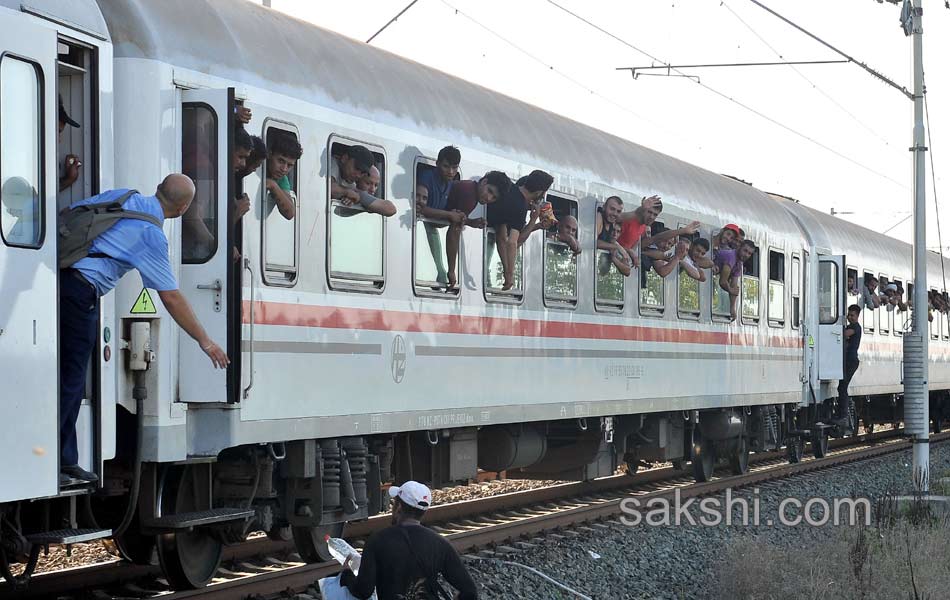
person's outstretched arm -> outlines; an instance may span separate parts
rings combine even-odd
[[[178,290],[158,291],[159,296],[168,312],[180,327],[194,339],[208,356],[216,368],[224,368],[230,363],[226,354],[208,335],[197,319],[187,300]]]

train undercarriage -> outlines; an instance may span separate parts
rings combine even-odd
[[[107,462],[102,488],[70,488],[56,497],[0,505],[0,574],[13,586],[26,585],[42,550],[52,545],[73,544],[111,536],[123,557],[134,564],[160,564],[171,585],[178,590],[205,586],[218,568],[224,545],[243,542],[250,533],[261,531],[276,540],[293,541],[301,557],[310,563],[329,559],[323,536],[342,534],[345,522],[367,519],[388,509],[387,483],[415,479],[440,487],[475,479],[479,470],[505,472],[508,478],[564,480],[583,480],[615,474],[619,466],[632,476],[643,465],[670,462],[677,468],[690,468],[697,481],[708,481],[720,464],[736,475],[748,471],[750,453],[785,449],[790,462],[802,460],[808,443],[816,458],[826,455],[829,438],[857,432],[859,423],[867,433],[877,425],[899,423],[903,417],[901,396],[856,397],[846,411],[838,412],[834,399],[814,406],[773,405],[571,419],[557,421],[262,444],[228,449],[217,456],[177,463],[136,463],[135,434],[120,440],[116,459]],[[931,394],[931,412],[935,432],[950,410],[947,391]],[[120,408],[120,431],[135,431],[135,417]],[[845,423],[833,417],[845,413]]]

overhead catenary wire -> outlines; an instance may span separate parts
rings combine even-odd
[[[888,141],[874,129],[859,118],[846,107],[825,91],[793,64],[789,64],[789,67],[815,90],[848,116],[856,123],[868,132],[876,137],[887,146],[894,149]],[[723,0],[719,3],[737,20],[778,57],[785,61],[785,56]]]
[[[694,79],[687,79],[708,91],[777,126],[817,146],[865,171],[888,181],[906,190],[910,189],[907,185],[859,161],[780,121],[709,85]],[[570,10],[553,0],[545,0],[551,5],[579,20],[596,30],[623,45],[634,50],[663,65],[671,64],[640,48],[576,13]],[[670,67],[679,74],[685,76],[686,74],[676,68]]]
[[[417,0],[411,0],[412,1],[400,11],[391,19],[377,31],[371,36],[367,39],[365,43],[369,44],[379,35],[385,30],[400,17],[406,12],[414,5],[419,1]]]
[[[929,104],[926,92],[924,95],[924,101],[927,141],[934,200],[938,239],[941,270],[943,285],[943,290],[947,290],[947,284],[945,268],[943,257],[943,246],[940,220],[935,171],[934,165],[933,144],[930,127]],[[926,83],[923,88],[926,89]]]

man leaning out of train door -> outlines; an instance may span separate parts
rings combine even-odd
[[[340,156],[335,156],[330,158],[331,198],[339,200],[346,206],[361,205],[365,211],[380,214],[387,217],[395,215],[396,211],[395,206],[392,202],[376,197],[368,192],[357,189],[357,185],[360,179],[369,176],[371,169],[375,167],[373,154],[363,145],[354,145],[346,148]]]
[[[230,363],[227,355],[206,333],[186,299],[180,292],[170,264],[167,239],[161,227],[154,222],[123,217],[93,240],[86,256],[60,271],[60,441],[61,463],[59,485],[71,485],[73,481],[94,482],[98,477],[78,466],[78,452],[75,426],[84,392],[87,366],[96,341],[99,298],[112,290],[123,276],[133,268],[139,272],[146,287],[155,289],[169,313],[179,326],[197,342],[216,368],[224,368]],[[152,197],[132,192],[123,206],[125,210],[146,213],[159,223],[168,218],[178,218],[186,212],[194,197],[195,187],[190,178],[181,174],[171,174],[164,179]],[[124,197],[130,190],[119,189],[104,192],[72,206],[115,201]]]

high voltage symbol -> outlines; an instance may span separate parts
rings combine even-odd
[[[130,314],[156,314],[156,307],[146,288],[143,288],[130,310]]]

